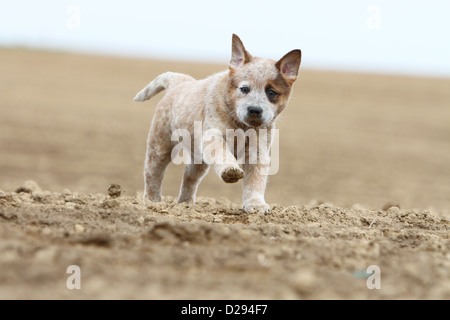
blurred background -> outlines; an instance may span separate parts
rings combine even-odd
[[[304,62],[306,68],[346,70],[444,76],[450,76],[450,44],[446,39],[450,24],[447,14],[450,10],[450,2],[443,0],[418,1],[414,0],[345,0],[338,3],[332,0],[306,1],[282,0],[276,2],[264,0],[240,0],[218,1],[194,0],[188,2],[180,0],[156,1],[58,0],[23,0],[11,2],[3,1],[0,5],[0,45],[8,47],[19,47],[77,52],[203,62],[223,62],[229,59],[229,52],[223,45],[229,41],[231,33],[236,33],[245,40],[246,45],[261,56],[276,58],[296,46],[305,51]]]
[[[230,57],[232,32],[238,34],[251,54],[276,60],[292,49],[302,49],[302,67],[289,105],[278,123],[280,130],[280,171],[270,178],[266,197],[270,204],[309,204],[329,202],[342,206],[358,205],[377,210],[390,204],[441,211],[450,208],[450,43],[448,39],[450,2],[446,1],[367,1],[363,0],[325,1],[236,1],[150,1],[24,0],[0,2],[0,189],[11,192],[28,179],[37,181],[43,188],[54,191],[105,192],[110,183],[118,183],[131,195],[143,190],[142,172],[146,137],[153,113],[160,96],[144,104],[132,104],[133,96],[158,74],[167,71],[186,72],[199,79],[226,68]],[[228,198],[240,203],[240,185],[225,185],[211,172],[199,189],[199,195]],[[164,182],[164,195],[177,196],[182,168],[171,166]]]

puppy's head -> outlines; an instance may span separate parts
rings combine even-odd
[[[232,55],[229,67],[229,75],[227,91],[227,102],[232,115],[240,122],[249,127],[257,127],[271,124],[284,109],[288,102],[292,86],[297,77],[301,60],[301,50],[296,50],[290,51],[278,61],[260,58],[251,56],[246,50],[239,37],[233,34],[232,45]]]

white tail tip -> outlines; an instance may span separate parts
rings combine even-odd
[[[145,89],[142,90],[138,93],[137,94],[134,98],[133,101],[136,102],[141,102],[147,100],[148,98],[147,94]]]

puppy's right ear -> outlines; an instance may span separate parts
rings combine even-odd
[[[231,68],[237,68],[251,61],[252,57],[246,50],[242,42],[238,36],[234,34],[233,33],[232,42],[232,53],[231,60],[229,66]]]

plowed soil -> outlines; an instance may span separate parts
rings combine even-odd
[[[246,214],[241,208],[241,184],[223,184],[212,171],[199,188],[197,205],[175,203],[181,178],[181,167],[171,166],[164,181],[164,201],[144,206],[141,201],[143,182],[142,174],[147,131],[159,96],[144,104],[132,104],[133,96],[159,73],[166,71],[184,72],[200,79],[227,66],[129,59],[0,49],[0,295],[0,299],[377,299],[450,299],[450,245],[449,241],[450,175],[450,80],[316,71],[301,70],[291,101],[278,124],[280,131],[280,171],[269,179],[266,198],[272,209],[270,214]],[[81,289],[69,289],[67,267],[79,265]],[[379,266],[381,289],[369,289],[367,267]],[[122,192],[108,195],[108,187],[113,183],[120,185]]]

